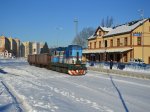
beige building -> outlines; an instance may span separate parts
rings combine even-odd
[[[33,42],[32,45],[32,54],[40,54],[41,50],[42,47],[43,49],[43,43],[35,42]]]
[[[29,42],[22,42],[21,47],[21,55],[22,57],[26,57],[30,54],[32,54],[32,43],[28,41]]]
[[[21,45],[21,55],[22,57],[26,57],[30,54],[40,54],[41,48],[43,48],[43,43],[35,42],[31,42],[27,41],[29,42],[23,42]]]
[[[17,54],[17,44],[15,40],[11,37],[7,38],[9,39],[10,45],[10,51],[15,57]]]
[[[15,39],[11,37],[8,38],[4,36],[0,36],[0,53],[2,54],[10,54],[6,56],[6,55],[3,56],[6,57],[13,57],[11,56],[19,57],[20,55],[19,56],[20,52],[20,48],[19,50],[20,46],[20,40],[19,39]]]
[[[21,56],[21,52],[20,48],[21,44],[20,46],[20,40],[16,38],[14,39],[17,45],[16,48],[17,46],[17,51],[16,56],[19,57]]]
[[[10,43],[8,38],[4,36],[0,36],[0,52],[4,52],[5,50],[10,51]]]
[[[139,59],[144,60],[145,63],[149,63],[150,65],[150,18],[146,19],[134,21],[124,24],[117,26],[111,29],[111,28],[98,27],[95,32],[92,36],[88,38],[88,49],[83,51],[83,56],[85,60],[90,61],[98,61],[96,62],[104,61],[108,61],[112,60],[118,62],[128,62],[133,59]]]

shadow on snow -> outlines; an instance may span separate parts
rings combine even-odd
[[[120,91],[115,84],[112,78],[113,77],[109,75],[112,83],[116,90],[118,94],[123,106],[125,110],[125,112],[129,112],[127,105],[126,105],[124,100]]]
[[[7,74],[7,72],[3,71],[5,70],[0,69],[0,73],[5,74]]]
[[[15,103],[8,103],[10,104],[1,105],[0,108],[0,112],[4,112],[9,111],[14,104]]]

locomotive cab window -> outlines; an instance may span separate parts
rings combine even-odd
[[[76,55],[77,57],[76,58],[78,63],[79,59],[79,52],[77,52]]]
[[[70,51],[70,55],[72,55],[72,51]]]

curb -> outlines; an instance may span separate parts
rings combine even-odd
[[[133,72],[129,71],[117,70],[111,69],[113,70],[108,69],[98,68],[91,67],[87,67],[88,70],[98,71],[99,72],[110,73],[119,75],[123,76],[127,76],[139,78],[144,79],[150,79],[150,74],[146,73]]]

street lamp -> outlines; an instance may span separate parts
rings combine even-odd
[[[144,18],[144,10],[140,9],[141,10],[138,10],[142,19],[141,25],[142,25],[142,37],[141,35],[142,41],[142,61],[144,61],[144,21],[143,22]],[[142,24],[142,23],[143,23],[143,24]]]

